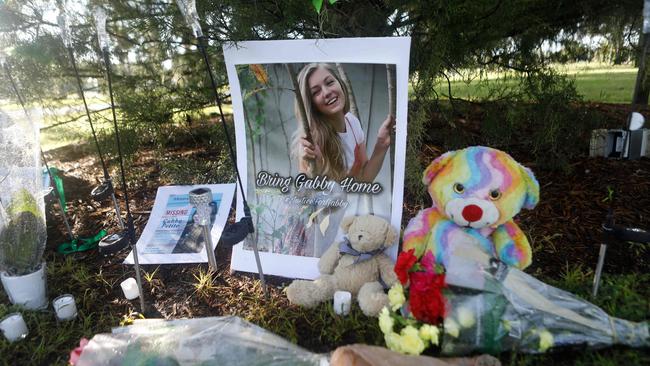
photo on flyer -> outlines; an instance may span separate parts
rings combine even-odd
[[[231,88],[237,141],[238,166],[244,180],[246,198],[251,209],[255,232],[233,249],[232,270],[256,272],[252,251],[254,244],[259,249],[264,273],[293,278],[313,278],[318,276],[317,264],[319,257],[332,246],[344,240],[345,231],[340,227],[344,217],[371,214],[382,217],[399,229],[401,219],[404,167],[408,62],[408,39],[401,38],[372,39],[245,42],[225,51]],[[381,41],[395,43],[396,48],[371,51],[357,57],[344,50],[369,48]],[[390,254],[394,257],[397,249],[394,245]]]

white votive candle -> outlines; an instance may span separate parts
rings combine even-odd
[[[0,329],[8,341],[12,342],[23,339],[28,335],[28,329],[24,320],[20,313],[11,313],[3,318],[0,322]]]
[[[136,280],[131,277],[121,282],[121,287],[123,291],[124,295],[128,300],[132,300],[138,297],[139,293]]]
[[[64,294],[54,299],[52,303],[55,311],[57,319],[62,321],[74,319],[77,315],[77,310],[74,297],[70,294]]]
[[[351,293],[347,291],[336,291],[334,294],[334,310],[336,314],[341,315],[348,315],[350,311],[351,307]]]

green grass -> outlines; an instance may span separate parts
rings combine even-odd
[[[11,312],[20,312],[23,316],[29,330],[29,335],[25,340],[8,344],[4,339],[0,340],[0,365],[32,364],[37,365],[63,365],[67,364],[69,352],[77,346],[79,341],[82,337],[90,339],[95,334],[102,332],[109,332],[112,327],[118,324],[119,318],[113,316],[117,312],[109,310],[112,304],[106,300],[116,283],[116,279],[109,279],[103,276],[102,271],[73,260],[71,256],[64,259],[48,258],[47,279],[48,298],[52,299],[60,294],[71,293],[75,298],[79,316],[74,320],[66,322],[57,322],[51,306],[42,311],[25,311],[16,306],[9,306],[4,292],[0,293],[0,319]]]
[[[574,64],[570,65],[559,65],[553,66],[557,71],[567,75],[575,81],[576,89],[585,101],[594,102],[621,103],[630,103],[636,78],[637,69],[628,65],[615,66],[596,64]],[[494,99],[498,98],[498,94],[516,87],[518,82],[513,73],[480,73],[475,71],[467,74],[472,75],[464,80],[459,76],[452,78],[451,85],[451,90],[454,97],[471,100],[479,100],[487,98]],[[448,95],[448,87],[446,82],[440,82],[437,87],[437,91],[446,96]]]
[[[50,298],[63,293],[72,293],[75,297],[79,313],[78,319],[68,322],[56,322],[52,309],[38,312],[21,310],[0,297],[0,318],[11,312],[21,311],[30,331],[28,339],[10,344],[0,339],[0,365],[31,364],[45,364],[62,365],[66,364],[69,351],[76,347],[81,337],[92,338],[95,334],[110,332],[111,327],[130,324],[140,314],[134,313],[133,304],[122,299],[119,282],[133,273],[117,273],[109,274],[82,261],[52,256],[48,260],[48,294]],[[375,319],[366,317],[355,303],[350,315],[345,317],[336,316],[329,302],[312,309],[306,309],[288,304],[282,287],[271,286],[269,299],[264,297],[258,281],[220,273],[209,277],[204,267],[198,266],[188,271],[187,285],[204,304],[212,304],[216,301],[228,309],[227,314],[236,315],[315,352],[327,352],[340,345],[359,343],[383,346],[383,337]],[[601,307],[611,315],[635,321],[644,321],[650,309],[650,274],[620,275],[604,275],[599,298],[591,299],[590,294],[592,273],[590,269],[567,266],[553,278],[541,278],[551,285],[570,291],[576,295]],[[504,365],[544,365],[553,363],[559,365],[641,365],[650,362],[648,351],[617,347],[597,351],[575,350],[539,355],[504,353],[498,356]],[[153,291],[165,293],[165,285],[159,278],[159,266],[145,274],[147,298],[152,301]],[[221,315],[216,308],[211,315]]]
[[[39,124],[41,129],[40,140],[43,152],[72,144],[82,144],[92,141],[92,131],[81,102],[79,98],[67,98],[56,102],[43,110],[42,106],[34,104],[28,105],[27,108],[40,108],[42,114],[35,122]],[[92,112],[97,104],[105,104],[104,108],[108,107],[106,100],[95,97],[86,99],[91,111],[91,116],[94,128],[98,136],[113,136],[113,126],[112,113],[110,109]],[[23,110],[19,104],[5,100],[0,100],[0,110],[15,112]],[[215,105],[198,111],[193,111],[192,114],[196,116],[208,116],[219,111]],[[184,113],[174,115],[174,122],[179,124],[184,122]],[[232,105],[223,105],[224,114],[232,114]],[[60,111],[66,108],[75,108],[74,112],[64,114]],[[123,118],[119,109],[116,110],[118,124]]]

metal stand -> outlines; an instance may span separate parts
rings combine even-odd
[[[81,79],[78,70],[73,50],[71,47],[67,47],[68,53],[72,64],[78,87],[79,93],[82,99],[89,124],[90,125],[93,138],[103,171],[104,179],[101,185],[93,190],[93,194],[99,189],[103,190],[110,194],[113,202],[119,227],[123,231],[125,227],[117,200],[115,194],[110,176],[99,144],[85,96]],[[93,196],[100,196],[97,194]]]
[[[198,47],[203,57],[209,77],[215,102],[220,114],[221,124],[223,127],[229,149],[231,160],[235,168],[239,188],[242,198],[244,209],[244,216],[239,223],[234,224],[240,225],[242,230],[245,234],[239,241],[243,240],[247,235],[254,232],[251,213],[246,199],[244,190],[233,147],[226,124],[222,108],[222,103],[217,91],[217,85],[211,67],[206,49],[207,39],[202,35],[197,35]],[[260,281],[262,285],[264,296],[268,298],[268,292],[261,264],[257,244],[255,241],[253,248],[259,275]]]
[[[597,295],[598,291],[608,244],[613,244],[619,242],[635,242],[645,244],[650,244],[650,232],[637,228],[628,228],[615,225],[613,215],[613,211],[610,207],[605,223],[602,225],[603,231],[603,243],[600,244],[599,256],[593,282],[592,295],[595,299]]]
[[[607,248],[607,244],[601,243],[599,251],[599,256],[593,282],[592,297],[596,297],[598,292],[602,271],[603,266]]]
[[[213,200],[211,189],[206,188],[198,188],[189,192],[189,203],[194,206],[196,210],[194,217],[194,223],[201,226],[208,260],[209,267],[212,272],[216,272],[217,268],[217,264],[212,240],[210,231],[211,223],[211,214],[212,208],[211,204]]]
[[[107,48],[103,48],[101,52],[106,71],[114,128],[116,142],[118,150],[118,154],[122,183],[122,188],[124,195],[125,204],[127,215],[127,235],[133,256],[138,288],[140,294],[139,298],[141,311],[144,315],[145,311],[144,294],[142,286],[141,274],[135,238],[135,232],[133,218],[130,209],[128,192],[125,177],[125,172],[123,163],[123,159],[116,116],[114,99],[113,94],[110,61]]]

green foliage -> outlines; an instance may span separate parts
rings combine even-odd
[[[520,89],[526,93],[526,97],[506,97],[486,115],[485,142],[502,146],[518,141],[531,146],[538,157],[549,154],[552,159],[538,159],[565,170],[566,160],[580,148],[579,144],[567,143],[574,136],[563,133],[592,119],[587,111],[573,111],[574,123],[560,121],[568,105],[556,110],[557,105],[576,102],[568,84],[545,71],[537,73],[549,60],[541,50],[543,41],[558,41],[567,45],[568,59],[584,51],[573,43],[584,34],[604,34],[615,50],[629,49],[631,45],[621,43],[622,34],[636,35],[641,6],[638,1],[630,0],[614,3],[605,0],[572,2],[535,0],[522,3],[512,0],[495,4],[493,0],[434,1],[394,0],[378,3],[373,0],[351,1],[300,0],[274,1],[207,0],[197,3],[198,14],[209,42],[208,52],[222,99],[227,102],[226,75],[220,46],[226,42],[243,40],[407,35],[412,38],[410,71],[417,97],[409,119],[423,125],[436,109],[441,110],[437,98],[446,87],[435,89],[435,82],[459,70],[514,70],[530,74]],[[119,0],[103,4],[109,10],[108,30],[111,35],[115,96],[120,112],[126,154],[136,151],[140,143],[154,144],[162,149],[182,113],[199,110],[211,104],[211,88],[196,44],[176,5],[147,0],[139,2]],[[8,26],[0,31],[0,45],[14,47],[9,57],[14,75],[28,101],[44,104],[76,92],[69,58],[58,37],[58,29],[44,20],[39,9],[48,7],[44,0],[31,0],[25,3],[12,0],[0,9],[0,19]],[[104,69],[97,55],[95,33],[89,12],[79,13],[73,10],[71,17],[74,50],[82,76],[97,79],[101,91],[106,92]],[[443,146],[457,146],[481,142],[481,137],[459,133],[451,117],[440,135],[447,137]],[[419,141],[426,138],[426,130],[409,125],[409,147],[411,152],[419,152]],[[516,102],[530,97],[537,104],[516,112],[508,108],[509,101]],[[420,162],[409,158],[407,182],[415,182]],[[541,130],[517,134],[515,130],[528,123]],[[0,82],[0,94],[15,99],[8,87]],[[252,113],[251,130],[255,132],[259,113]],[[505,126],[507,130],[501,138],[497,132]],[[502,88],[493,88],[495,97]],[[591,126],[578,126],[585,131]]]
[[[46,241],[46,231],[45,222],[34,198],[27,190],[23,189],[14,196],[7,210],[7,221],[0,234],[0,267],[11,275],[19,276],[31,273],[37,269],[41,264]]]
[[[324,1],[322,0],[311,0],[311,2],[317,13],[320,14],[322,10],[322,8]],[[338,1],[336,0],[328,0],[329,4],[332,5]]]
[[[596,114],[587,107],[577,105],[582,100],[576,91],[574,82],[565,76],[559,74],[551,69],[532,73],[522,81],[521,91],[525,99],[531,102],[523,106],[514,116],[519,122],[518,126],[529,134],[532,151],[537,163],[543,167],[567,170],[571,159],[583,154],[587,149],[591,131],[601,122]]]
[[[441,111],[439,119],[434,126],[438,131],[432,138],[433,142],[448,150],[458,149],[470,145],[486,145],[508,151],[515,149],[525,151],[533,157],[537,166],[544,168],[569,171],[571,159],[587,154],[591,130],[604,127],[604,117],[583,103],[572,79],[550,68],[542,68],[536,71],[515,74],[510,77],[510,84],[505,90],[500,83],[486,85],[488,95],[499,93],[497,98],[481,103],[469,103],[452,99]],[[463,121],[457,119],[458,115],[479,118],[478,130],[462,125]]]
[[[421,152],[422,145],[426,130],[427,123],[430,117],[428,109],[423,107],[419,108],[415,108],[411,107],[413,112],[409,116],[408,130],[409,142],[406,147],[406,156],[414,157],[418,156]],[[406,159],[405,174],[405,191],[412,195],[412,199],[411,203],[423,202],[427,196],[426,191],[422,185],[422,173],[426,165],[416,158]]]

